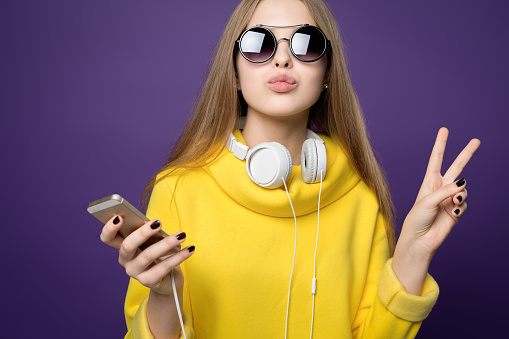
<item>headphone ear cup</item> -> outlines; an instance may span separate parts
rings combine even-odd
[[[317,148],[316,144],[315,139],[309,138],[304,142],[301,153],[301,159],[302,177],[305,183],[312,183],[316,182],[318,169],[318,159]]]
[[[292,171],[293,165],[292,157],[289,151],[286,147],[279,143],[275,142],[272,143],[278,146],[281,150],[282,154],[279,156],[283,158],[280,164],[285,164],[286,166],[286,170],[281,173],[280,177],[283,177],[285,182],[288,180]],[[278,187],[282,186],[283,185],[282,181]]]
[[[292,168],[292,160],[290,152],[282,145],[276,142],[266,142],[257,145],[250,151],[246,159],[246,169],[249,176],[253,182],[262,187],[270,189],[274,189],[280,187],[283,183],[280,178],[283,177],[285,182],[289,178]]]

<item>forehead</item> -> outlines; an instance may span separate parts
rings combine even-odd
[[[251,18],[248,23],[247,27],[251,27],[257,24],[281,26],[304,24],[316,25],[305,4],[298,0],[262,0],[257,6]],[[271,30],[283,30],[289,28],[271,28]]]

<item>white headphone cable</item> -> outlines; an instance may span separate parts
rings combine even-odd
[[[174,278],[173,270],[171,270],[171,274],[172,286],[174,294],[175,302],[179,317],[181,326],[181,332],[182,332],[185,339],[187,339],[185,331],[184,326],[183,320],[178,299]]]
[[[320,170],[320,186],[318,204],[318,218],[317,231],[315,247],[314,260],[314,276],[312,280],[312,299],[313,297],[312,306],[312,313],[311,324],[310,339],[312,339],[313,325],[314,311],[315,295],[317,286],[316,271],[316,256],[318,240],[320,217],[319,210],[320,212],[320,201],[322,186],[322,179],[323,181],[322,172],[324,170]]]
[[[290,279],[288,293],[287,309],[286,313],[285,332],[285,339],[287,338],[287,333],[288,317],[289,307],[290,295],[291,283],[295,264],[295,260],[297,241],[297,222],[295,213],[292,202],[291,201],[285,181],[283,177],[281,177],[288,197],[289,199],[292,210],[294,216],[295,224],[295,240],[294,253],[293,262]]]

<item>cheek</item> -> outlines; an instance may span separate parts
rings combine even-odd
[[[250,63],[241,56],[237,58],[237,74],[239,86],[242,91],[244,96],[248,95],[251,92],[260,92],[261,88],[260,84],[264,82],[260,71],[254,68],[255,64]]]
[[[240,81],[246,82],[246,79],[248,79],[252,77],[253,73],[251,69],[251,63],[244,59],[240,53],[238,53],[236,58],[236,62],[237,76]]]
[[[324,57],[317,61],[316,67],[317,65],[317,67],[314,73],[316,76],[316,82],[319,83],[321,89],[325,82],[325,75],[327,67],[327,61],[325,57]]]
[[[308,91],[311,96],[318,98],[322,92],[323,86],[325,83],[325,79],[326,63],[315,65],[318,67],[311,69],[306,69],[306,72],[302,72],[304,79],[306,79],[306,91]]]

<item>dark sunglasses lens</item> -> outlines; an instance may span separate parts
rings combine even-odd
[[[274,51],[275,44],[274,39],[270,33],[269,33],[265,28],[252,28],[245,32],[240,41],[240,46],[241,50],[245,57],[255,62],[259,62],[264,61],[271,57]]]
[[[317,28],[311,27],[303,27],[296,30],[292,38],[291,44],[293,51],[297,57],[305,61],[313,61],[317,59],[324,53],[326,45],[326,40],[323,34]]]

